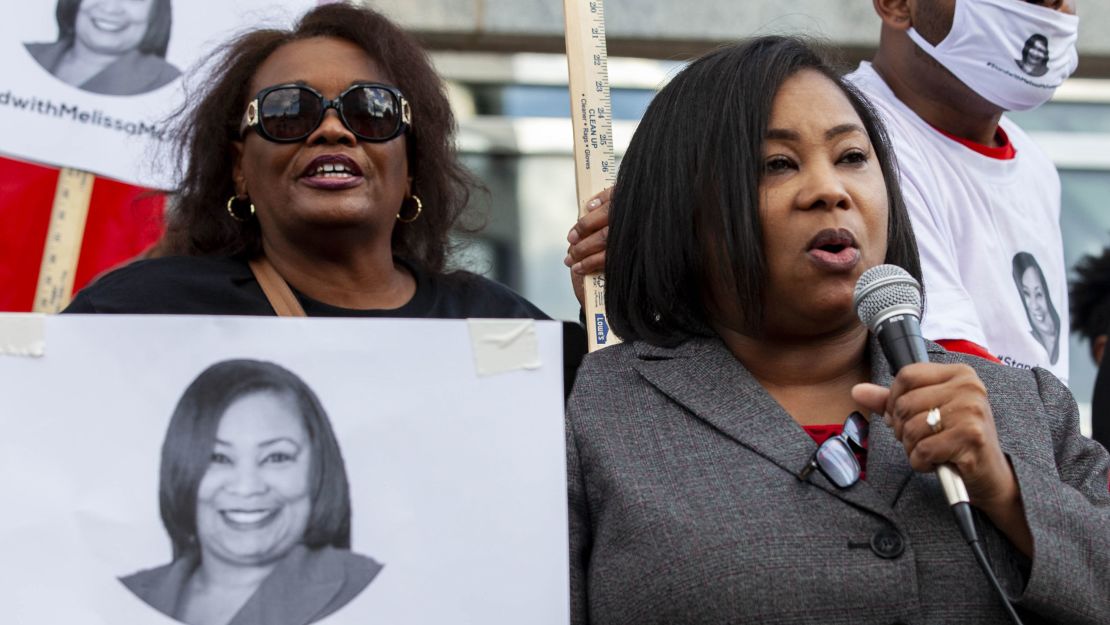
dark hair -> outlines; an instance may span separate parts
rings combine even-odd
[[[171,0],[154,0],[148,20],[148,25],[144,35],[138,46],[140,52],[165,58],[172,29],[172,13]],[[56,8],[56,19],[59,29],[59,39],[72,42],[75,36],[76,26],[76,19],[82,0],[58,0]]]
[[[350,504],[348,480],[339,446],[324,409],[313,391],[295,374],[273,363],[254,360],[238,359],[219,362],[205,369],[187,388],[175,407],[162,449],[159,498],[162,520],[172,542],[174,560],[197,551],[196,516],[199,485],[209,466],[220,422],[228,407],[237,399],[259,392],[284,393],[291,395],[296,401],[312,446],[311,513],[302,542],[309,548],[328,546],[350,549]]]
[[[385,17],[372,10],[340,3],[324,5],[308,11],[291,30],[254,30],[236,38],[215,52],[219,61],[194,109],[180,113],[175,133],[179,167],[184,167],[174,209],[168,216],[167,231],[157,253],[163,254],[255,256],[261,251],[261,236],[257,220],[240,223],[230,218],[225,207],[229,198],[236,193],[233,177],[233,146],[246,105],[254,94],[249,92],[251,80],[261,64],[278,48],[291,42],[317,37],[333,37],[353,42],[379,63],[411,104],[413,125],[405,137],[409,171],[413,179],[413,192],[421,197],[425,209],[418,220],[393,229],[392,252],[431,271],[441,271],[449,248],[448,233],[467,205],[473,177],[457,162],[453,139],[455,123],[442,82],[419,43]]]
[[[737,303],[745,324],[755,331],[762,326],[767,273],[759,213],[762,145],[772,111],[773,100],[783,82],[804,68],[820,72],[840,88],[860,117],[876,153],[886,185],[890,210],[886,262],[900,266],[920,281],[921,273],[915,240],[900,191],[892,149],[880,120],[857,90],[834,73],[815,51],[798,38],[763,37],[720,49],[693,62],[656,95],[634,135],[620,167],[612,204],[606,260],[606,306],[614,332],[626,340],[642,340],[657,344],[675,344],[690,334],[711,335],[704,294],[710,269],[728,285],[728,297]],[[712,263],[710,256],[721,256],[723,262]]]
[[[1074,269],[1075,277],[1070,287],[1071,330],[1091,342],[1100,335],[1110,335],[1110,247],[1105,247],[1100,255],[1086,255],[1077,262]]]
[[[1046,55],[1046,61],[1047,63],[1048,47],[1048,40],[1046,36],[1039,34],[1034,34],[1028,38],[1024,44],[1022,54],[1022,60],[1025,61],[1028,57],[1029,51],[1033,48],[1035,44],[1039,44],[1044,48]]]
[[[1027,269],[1033,268],[1038,276],[1054,326],[1057,331],[1057,342],[1059,338],[1059,333],[1061,326],[1059,315],[1052,302],[1049,288],[1045,277],[1041,268],[1033,256],[1027,252],[1019,252],[1012,258],[1012,274],[1015,285],[1022,299],[1028,321],[1032,329],[1039,334],[1034,323],[1023,291],[1022,282],[1023,275]]]

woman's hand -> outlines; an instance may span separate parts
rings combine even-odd
[[[883,414],[884,421],[893,429],[895,436],[904,446],[912,468],[919,472],[933,471],[937,465],[947,463],[953,466],[963,479],[972,503],[990,517],[993,523],[1007,535],[1017,548],[1032,557],[1032,541],[1022,508],[1020,493],[1014,472],[999,443],[992,412],[983,383],[971,367],[960,364],[916,363],[902,368],[889,389],[873,384],[858,384],[852,390],[853,399],[874,413]],[[936,432],[927,422],[928,412],[934,408],[940,409],[940,421]]]
[[[587,214],[579,219],[569,232],[567,239],[569,244],[567,257],[563,261],[571,270],[571,278],[575,294],[581,305],[584,301],[583,288],[583,278],[588,275],[603,271],[609,219],[609,207],[612,195],[612,187],[602,191],[589,200],[586,206]]]

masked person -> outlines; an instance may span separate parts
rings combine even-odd
[[[883,24],[878,52],[871,63],[865,62],[848,78],[866,94],[886,122],[901,170],[901,184],[919,246],[928,304],[923,321],[923,332],[949,349],[977,354],[1022,368],[1045,367],[1066,382],[1068,374],[1068,341],[1048,344],[1031,330],[1026,301],[1012,285],[1014,258],[1031,258],[1043,273],[1047,300],[1058,303],[1057,330],[1068,327],[1067,284],[1059,217],[1061,196],[1059,177],[1050,159],[1003,113],[1033,109],[1047,101],[1077,66],[1076,44],[1078,24],[1074,0],[942,0],[921,3],[910,0],[873,0]]]

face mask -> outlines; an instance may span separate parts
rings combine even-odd
[[[967,86],[984,98],[1005,110],[1022,111],[1034,108],[1049,100],[1058,86],[1075,70],[1078,60],[1076,48],[1078,17],[1018,0],[957,0],[951,32],[936,46],[929,44],[912,27],[907,33],[914,43],[950,71]]]

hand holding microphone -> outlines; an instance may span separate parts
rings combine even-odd
[[[861,320],[878,337],[895,378],[889,389],[873,384],[859,384],[852,390],[853,399],[884,418],[906,450],[912,468],[919,472],[937,471],[950,506],[969,501],[991,517],[997,526],[1008,534],[1018,548],[1031,555],[1032,547],[1020,505],[1020,496],[1013,470],[1001,449],[985,387],[973,369],[967,365],[929,363],[925,343],[920,331],[921,293],[917,281],[900,267],[881,264],[866,271],[857,283],[854,300]]]
[[[901,368],[889,390],[870,384],[856,386],[852,393],[856,401],[884,417],[905,449],[912,469],[919,472],[937,470],[950,504],[968,500],[986,513],[997,503],[1004,503],[1017,492],[1012,470],[999,445],[993,417],[984,387],[973,369],[961,364],[917,363]],[[936,427],[930,427],[928,420],[931,410],[939,414]],[[954,470],[955,476],[945,476],[945,472]],[[963,484],[950,481],[953,477]]]

